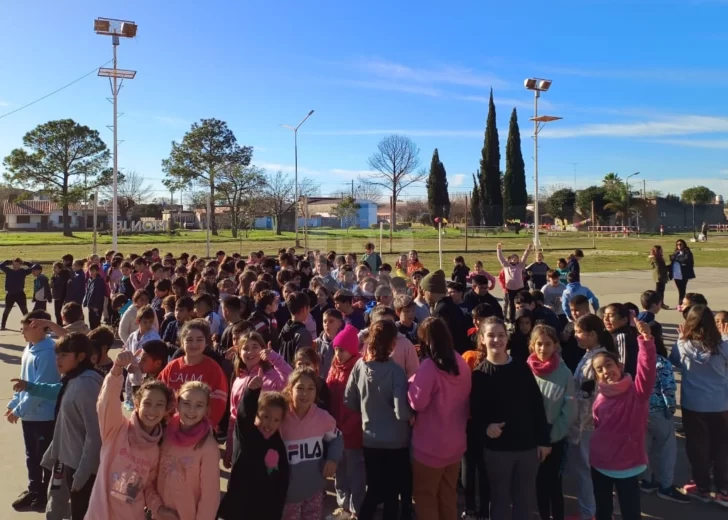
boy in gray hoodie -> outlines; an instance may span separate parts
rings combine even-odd
[[[384,503],[383,519],[388,520],[397,518],[398,494],[403,494],[403,513],[408,513],[412,505],[407,503],[407,490],[402,483],[411,478],[409,445],[410,441],[410,428],[409,421],[413,414],[408,402],[407,391],[407,380],[404,370],[389,358],[399,336],[396,326],[392,321],[382,320],[371,325],[366,344],[368,362],[360,359],[354,367],[348,381],[344,398],[346,406],[362,414],[363,446],[366,471],[367,490],[360,514],[360,518],[371,518],[380,503]]]

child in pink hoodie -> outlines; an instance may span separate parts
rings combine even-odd
[[[258,376],[263,380],[262,391],[282,391],[285,386],[292,369],[279,354],[271,349],[267,349],[262,335],[256,332],[245,331],[234,338],[236,351],[233,372],[236,378],[232,385],[230,415],[225,454],[223,460],[224,467],[231,468],[233,449],[233,437],[239,404],[252,378]]]
[[[641,516],[639,478],[647,467],[647,457],[645,449],[645,441],[650,397],[656,380],[656,349],[649,324],[637,321],[639,350],[637,358],[637,372],[634,382],[630,375],[625,373],[617,355],[609,352],[598,352],[591,361],[598,385],[598,394],[593,406],[593,415],[595,428],[590,447],[590,461],[593,487],[596,504],[596,518],[611,518],[613,511],[612,491],[616,488],[623,520],[639,520]]]
[[[405,371],[407,378],[411,377],[415,374],[419,367],[420,363],[416,347],[403,334],[398,333],[395,347],[392,351],[390,358]],[[378,305],[370,312],[370,326],[378,321],[385,320],[395,323],[397,319],[397,315],[394,309],[382,305]],[[364,329],[359,334],[359,340],[362,347],[367,340],[369,333],[369,329]]]
[[[520,259],[516,254],[509,255],[508,259],[505,258],[502,251],[503,244],[500,241],[497,245],[497,257],[503,269],[505,280],[505,315],[506,321],[515,321],[515,294],[525,288],[524,279],[525,264],[532,249],[532,244],[529,244]]]
[[[162,437],[162,421],[174,404],[174,394],[163,382],[155,380],[144,382],[134,397],[135,409],[128,419],[122,413],[119,398],[123,384],[122,370],[133,361],[133,352],[120,352],[115,361],[113,369],[105,379],[97,403],[97,407],[102,443],[99,468],[85,520],[145,520],[145,498],[150,499],[153,494],[159,459],[159,443]]]
[[[323,501],[326,479],[334,476],[337,463],[343,452],[344,444],[334,418],[316,405],[318,373],[310,368],[299,368],[290,375],[286,391],[290,401],[290,410],[281,424],[280,432],[287,451],[290,470],[289,483],[282,520],[320,520],[323,512]]]
[[[466,427],[469,417],[471,382],[471,372],[468,365],[453,348],[453,342],[447,325],[442,319],[430,317],[419,326],[420,347],[424,360],[415,374],[409,379],[408,398],[411,407],[416,413],[412,436],[413,466],[413,495],[417,517],[428,518],[431,512],[439,511],[439,518],[455,518],[457,514],[457,484],[461,458],[466,450]]]
[[[166,426],[159,461],[159,468],[155,492],[148,493],[147,505],[154,518],[163,518],[164,510],[174,511],[178,520],[200,520],[216,518],[220,500],[219,471],[220,455],[218,445],[211,433],[211,426],[208,415],[211,390],[209,386],[199,381],[191,381],[183,384],[177,396],[177,412]]]

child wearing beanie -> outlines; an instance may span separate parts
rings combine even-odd
[[[335,478],[335,486],[338,509],[334,511],[333,518],[348,518],[359,513],[366,491],[366,482],[362,441],[362,431],[361,414],[347,407],[344,403],[344,396],[347,383],[354,366],[361,357],[359,349],[358,329],[348,323],[333,339],[334,355],[326,382],[330,393],[330,413],[335,418],[337,427],[342,433],[344,441],[344,453],[337,467]]]

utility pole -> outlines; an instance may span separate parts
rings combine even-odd
[[[113,116],[113,177],[112,188],[113,192],[112,201],[112,245],[114,250],[118,250],[118,143],[118,96],[124,79],[133,80],[137,71],[119,69],[117,59],[117,48],[120,42],[120,37],[135,38],[138,27],[134,22],[116,19],[98,18],[94,21],[94,30],[98,35],[112,36],[113,60],[113,68],[99,68],[98,76],[109,78],[112,92]]]
[[[469,215],[468,210],[468,195],[465,195],[465,250],[467,253],[468,249],[468,219]]]
[[[97,187],[94,194],[93,199],[94,204],[93,209],[93,254],[97,254],[97,223],[98,195],[98,187]]]
[[[354,181],[352,178],[351,183],[351,198],[354,199],[354,192],[355,194],[354,187]]]

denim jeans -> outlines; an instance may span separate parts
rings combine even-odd
[[[593,433],[592,431],[583,431],[579,440],[579,444],[570,444],[568,448],[566,469],[575,478],[577,485],[577,500],[581,517],[583,519],[590,519],[596,515],[596,504],[595,500],[591,474],[591,467],[589,461],[590,444]]]
[[[646,440],[646,444],[649,461],[649,466],[643,475],[644,480],[656,482],[663,489],[673,486],[674,471],[677,454],[677,443],[672,416],[666,417],[663,411],[655,413],[650,413],[648,417]]]

